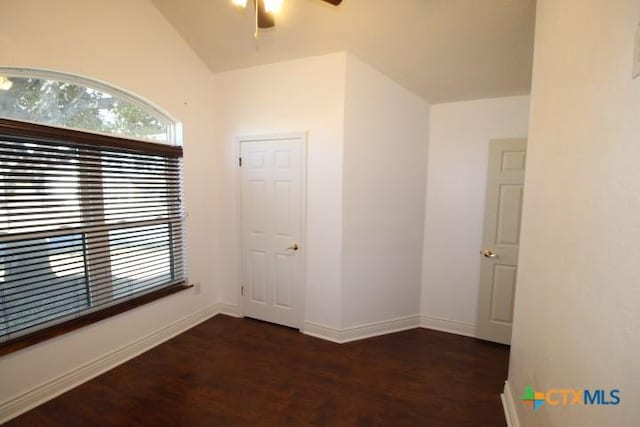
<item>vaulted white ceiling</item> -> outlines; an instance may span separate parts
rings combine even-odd
[[[283,10],[277,17],[277,27],[262,31],[257,46],[253,36],[254,15],[250,8],[243,10],[233,7],[230,0],[152,0],[156,6],[207,64],[215,72],[343,50],[351,52],[411,90],[433,103],[528,93],[530,89],[535,11],[535,0],[345,0],[341,6],[335,8],[319,0],[285,0]]]

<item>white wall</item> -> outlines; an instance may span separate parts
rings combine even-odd
[[[485,198],[489,145],[491,139],[526,137],[528,132],[529,96],[519,96],[442,104],[431,106],[425,228],[422,279],[421,314],[432,319],[441,319],[458,322],[472,334],[475,326],[478,298],[480,267],[479,253],[482,243]]]
[[[3,2],[0,17],[0,66],[18,66],[59,70],[105,81],[146,98],[184,123],[186,209],[190,214],[187,224],[187,231],[190,279],[202,282],[202,294],[197,296],[193,290],[183,292],[110,319],[8,355],[0,357],[0,403],[29,389],[68,372],[195,312],[216,300],[214,277],[215,265],[215,228],[209,221],[214,218],[213,197],[207,185],[212,179],[216,167],[210,147],[211,77],[207,69],[151,4],[146,1],[112,0],[107,2],[95,0],[22,0],[18,2]]]
[[[237,200],[237,148],[234,144],[234,137],[243,136],[298,132],[308,132],[307,163],[307,225],[306,320],[333,327],[340,325],[340,267],[342,246],[342,160],[346,54],[337,53],[216,74],[214,94],[218,107],[213,117],[216,123],[215,133],[211,136],[217,145],[216,157],[224,163],[216,180],[220,196],[216,203],[219,207],[215,215],[221,219],[220,238],[218,242],[223,258],[219,271],[220,297],[222,302],[233,305],[240,304],[239,283],[239,248]]]
[[[419,312],[426,175],[427,167],[428,103],[353,56],[348,54],[345,115],[343,194],[342,328],[414,315]]]
[[[640,362],[640,155],[640,79],[631,80],[634,35],[640,19],[640,3],[636,0],[539,0],[538,4],[529,143],[519,270],[509,380],[515,399],[528,384],[540,392],[552,388],[572,388],[621,389],[621,406],[566,408],[544,407],[534,412],[515,402],[522,426],[640,426]]]

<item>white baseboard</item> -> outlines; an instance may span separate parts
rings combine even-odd
[[[334,328],[305,321],[301,332],[311,336],[342,344],[353,341],[415,328],[420,327],[420,321],[419,316],[415,315],[395,319],[351,327],[340,329]]]
[[[420,326],[424,328],[445,332],[466,336],[471,337],[476,337],[476,328],[475,324],[457,321],[425,316],[420,316]]]
[[[301,331],[305,334],[337,343],[343,343],[401,331],[421,327],[471,337],[475,337],[476,328],[475,324],[425,316],[415,315],[396,319],[340,329],[305,321]]]
[[[515,401],[508,381],[505,381],[504,391],[501,395],[506,421],[508,427],[520,427],[520,423],[518,418],[517,411],[515,405]]]
[[[223,314],[234,317],[239,318],[243,317],[241,307],[237,305],[235,305],[224,303],[217,303],[216,305],[218,313]]]
[[[0,425],[17,416],[95,377],[133,358],[174,337],[221,312],[221,308],[218,304],[214,304],[175,322],[144,337],[132,343],[118,349],[69,372],[59,377],[53,379],[20,395],[0,403]]]
[[[312,322],[304,321],[303,326],[300,330],[304,334],[336,343],[342,343],[340,338],[340,334],[341,330],[339,329],[313,323]]]

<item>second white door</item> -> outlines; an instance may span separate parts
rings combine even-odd
[[[479,338],[509,345],[511,337],[520,239],[520,232],[526,159],[526,140],[521,139],[491,141],[490,145],[484,227],[483,248],[480,254],[482,260],[481,271],[477,326],[476,336]]]
[[[302,295],[304,278],[302,236],[304,202],[304,140],[300,137],[240,140],[240,179],[242,230],[242,280],[243,310],[245,316],[297,328],[301,326]]]

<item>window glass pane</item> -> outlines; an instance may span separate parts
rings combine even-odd
[[[2,140],[0,144],[0,232],[11,234],[44,231],[81,226],[82,214],[80,208],[80,185],[76,149],[58,146],[56,155],[37,144],[18,144]],[[64,158],[52,162],[52,156],[64,156]]]
[[[166,143],[171,143],[171,124],[169,120],[122,97],[106,91],[70,81],[36,77],[5,75],[0,72],[0,117],[5,118],[71,128]]]
[[[112,159],[106,159],[102,161],[102,189],[105,202],[104,207],[105,223],[114,224],[126,221],[144,221],[157,219],[166,216],[169,212],[169,194],[172,190],[169,185],[171,179],[176,180],[169,173],[166,166],[162,162],[163,158],[148,156],[142,160],[132,157],[116,161]],[[127,170],[131,170],[130,174],[122,172]],[[155,160],[159,163],[154,164],[150,162]]]
[[[54,237],[24,240],[8,243],[0,243],[0,299],[2,303],[0,313],[0,335],[21,331],[40,324],[76,313],[89,307],[88,283],[85,276],[85,259],[83,251],[83,238],[81,234],[55,236]]]
[[[110,243],[111,272],[113,280],[113,299],[124,297],[136,292],[140,292],[158,285],[158,283],[173,281],[172,273],[171,234],[169,224],[160,224],[162,225],[135,227],[109,231]]]

